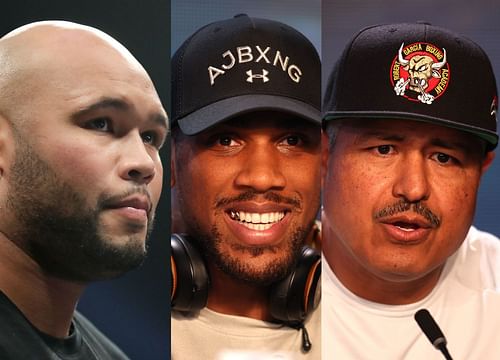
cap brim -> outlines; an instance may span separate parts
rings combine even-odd
[[[402,119],[420,121],[444,126],[468,132],[477,136],[488,142],[488,149],[493,150],[498,145],[498,136],[495,132],[489,131],[476,127],[470,125],[466,125],[448,120],[419,114],[403,112],[383,111],[332,111],[330,112],[326,112],[323,118],[325,121],[358,118],[391,119]]]
[[[255,111],[276,111],[288,113],[319,125],[321,124],[321,114],[320,110],[304,102],[290,98],[276,95],[242,95],[221,100],[199,109],[177,120],[180,128],[185,135],[194,135],[232,117]]]

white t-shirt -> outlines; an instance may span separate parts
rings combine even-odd
[[[302,352],[302,331],[282,325],[239,316],[226,315],[204,308],[198,313],[188,315],[172,310],[171,325],[171,350],[172,360],[248,360],[252,359],[273,360],[283,360],[320,359],[321,349],[321,330],[320,319],[321,311],[319,306],[304,323],[309,335],[312,346],[311,350],[306,353]]]
[[[414,314],[421,308],[428,309],[443,332],[448,342],[447,348],[455,360],[500,359],[500,240],[492,235],[478,230],[472,227],[461,247],[447,262],[437,285],[427,297],[416,303],[405,305],[387,305],[367,301],[353,294],[341,284],[325,260],[322,261],[322,328],[323,342],[322,359],[390,360],[394,359],[419,360],[445,359],[440,351],[435,349],[420,329],[414,318]]]

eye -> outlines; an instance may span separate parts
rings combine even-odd
[[[222,136],[220,136],[217,141],[217,145],[219,145],[225,147],[235,146],[238,145],[236,141],[230,136],[226,135]]]
[[[291,146],[295,146],[299,145],[302,141],[301,137],[298,135],[289,135],[283,139],[282,142],[285,145]]]
[[[391,145],[380,145],[375,148],[378,154],[385,155],[387,155],[391,153],[392,150],[393,152],[393,146]]]
[[[455,158],[447,154],[439,152],[432,155],[432,158],[435,159],[438,163],[443,164],[447,164],[456,163],[457,161]]]
[[[240,137],[236,134],[221,131],[212,134],[208,134],[200,136],[200,145],[208,149],[219,151],[231,151],[243,145],[243,142]]]
[[[279,145],[283,146],[294,147],[306,146],[310,142],[307,135],[301,134],[289,134],[285,136],[279,141]]]
[[[288,145],[292,146],[296,146],[300,144],[301,142],[301,138],[297,135],[291,135],[287,137],[286,140],[285,140]]]
[[[158,146],[158,136],[155,132],[151,131],[146,131],[148,132],[143,132],[141,135],[142,138],[144,143],[149,144],[156,146]]]
[[[111,123],[111,119],[110,119],[106,117],[102,117],[100,118],[92,119],[85,124],[85,127],[89,129],[94,130],[105,132],[108,132],[112,130]]]

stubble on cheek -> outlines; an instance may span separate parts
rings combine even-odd
[[[130,238],[123,244],[116,244],[103,228],[101,219],[102,209],[102,201],[98,199],[93,207],[88,205],[85,196],[59,178],[58,174],[25,143],[20,143],[11,172],[7,205],[15,217],[15,228],[9,237],[47,272],[55,276],[69,280],[86,282],[114,277],[137,266],[143,261],[145,254],[143,243]],[[108,196],[102,193],[102,199]]]

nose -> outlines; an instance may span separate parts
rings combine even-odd
[[[430,194],[430,187],[428,175],[428,170],[426,166],[426,160],[422,154],[418,153],[414,153],[406,157],[398,164],[399,168],[396,172],[396,177],[393,188],[393,196],[406,199],[409,202],[416,202],[428,199]]]
[[[238,173],[234,181],[236,187],[241,188],[249,188],[262,193],[271,190],[282,190],[286,185],[286,179],[282,171],[282,166],[280,166],[279,155],[278,150],[274,148],[272,144],[262,144],[248,149],[242,163],[242,168]]]
[[[119,171],[120,178],[137,183],[138,184],[149,184],[153,179],[156,173],[156,164],[152,154],[148,150],[139,133],[131,133],[126,138],[124,142],[119,145],[120,156]]]

